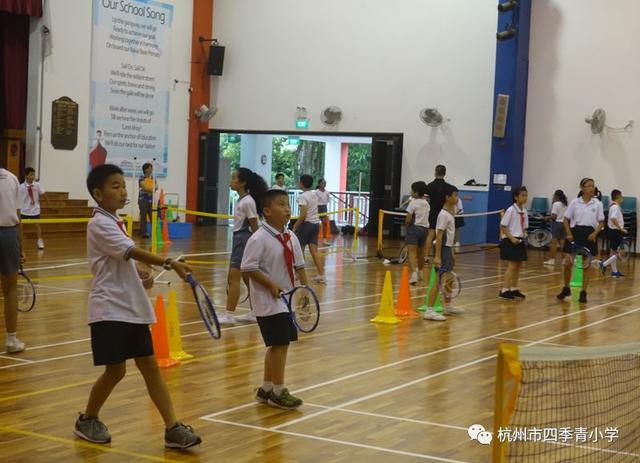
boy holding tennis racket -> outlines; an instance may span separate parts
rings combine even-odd
[[[156,322],[154,311],[143,286],[150,287],[151,273],[145,275],[142,281],[134,260],[149,265],[163,266],[167,270],[175,270],[183,280],[190,270],[187,266],[171,259],[165,259],[138,248],[128,235],[124,224],[117,215],[117,211],[125,206],[127,198],[126,185],[122,170],[116,165],[104,164],[93,168],[87,179],[87,188],[98,205],[87,228],[87,252],[94,278],[88,302],[88,320],[91,331],[91,341],[94,365],[105,365],[105,370],[92,387],[85,412],[76,420],[74,432],[78,437],[93,443],[107,443],[112,440],[106,426],[98,418],[100,410],[115,387],[126,374],[126,359],[133,358],[145,381],[150,397],[160,412],[165,424],[165,447],[183,450],[198,444],[202,441],[191,427],[177,421],[175,415],[171,398],[160,372],[154,352],[148,325]]]
[[[443,207],[438,214],[435,227],[436,237],[435,255],[433,263],[437,270],[439,283],[432,285],[429,295],[428,307],[423,316],[424,320],[443,321],[447,320],[445,315],[436,312],[434,308],[442,277],[444,273],[453,271],[455,260],[453,253],[453,249],[455,237],[455,219],[456,209],[458,202],[458,189],[454,186],[446,183],[443,187],[443,192],[445,199]],[[444,288],[443,297],[444,314],[448,315],[452,315],[464,313],[464,309],[454,308],[451,304],[451,299],[446,296],[447,288]]]
[[[617,278],[624,276],[617,268],[617,262],[619,255],[619,250],[623,243],[623,238],[628,232],[624,225],[624,218],[621,207],[624,199],[622,193],[618,188],[611,191],[611,197],[612,203],[609,209],[606,234],[609,242],[609,247],[611,252],[611,256],[603,262],[600,263],[600,268],[603,275],[606,275],[606,266],[611,266],[612,271],[611,276]]]
[[[265,356],[263,383],[256,391],[256,401],[279,408],[291,410],[302,406],[302,400],[290,394],[284,381],[287,352],[290,342],[297,341],[297,331],[287,306],[280,295],[295,286],[295,271],[302,285],[307,285],[307,277],[304,268],[304,259],[303,252],[297,237],[286,227],[292,215],[286,191],[271,189],[263,195],[263,214],[266,221],[251,237],[247,242],[241,265],[241,272],[250,278],[250,299],[267,350]]]

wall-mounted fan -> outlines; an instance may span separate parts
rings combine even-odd
[[[218,110],[217,106],[211,109],[209,108],[205,105],[201,105],[201,107],[196,111],[195,112],[195,116],[197,117],[200,122],[207,122],[214,117],[215,113],[216,114]]]
[[[329,126],[335,126],[342,120],[343,112],[341,108],[336,106],[329,106],[322,111],[321,116],[321,120],[324,125]]]
[[[599,108],[595,110],[590,118],[586,118],[585,122],[590,125],[591,130],[593,134],[601,134],[605,126],[606,118],[606,114],[605,109]]]
[[[435,108],[425,108],[420,111],[419,116],[422,122],[431,127],[435,128],[441,126],[444,120],[442,114]]]

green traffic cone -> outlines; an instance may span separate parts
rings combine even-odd
[[[429,306],[429,295],[433,286],[438,284],[437,279],[437,272],[435,266],[431,267],[430,277],[424,304],[414,310],[421,312],[425,312]],[[435,312],[442,313],[443,309],[440,297],[440,292],[438,291],[435,302],[434,307]]]
[[[163,247],[164,243],[163,239],[162,238],[162,221],[158,218],[156,225],[156,236],[157,246],[159,247]]]
[[[173,217],[172,204],[171,200],[169,200],[167,209],[166,214],[166,220],[169,222],[173,222],[174,218]]]
[[[574,268],[572,274],[572,278],[570,283],[570,287],[575,288],[582,288],[583,284],[583,275],[582,260],[582,256],[579,255],[575,257],[575,263]]]

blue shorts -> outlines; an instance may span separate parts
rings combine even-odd
[[[415,225],[410,225],[407,230],[406,239],[406,243],[409,245],[413,245],[422,246],[425,244],[428,230],[423,227]]]
[[[441,264],[438,270],[440,273],[449,272],[453,270],[453,258],[452,247],[444,246],[443,244],[441,252]]]
[[[12,227],[0,227],[0,274],[8,275],[17,273],[19,269],[21,259],[20,254],[18,230],[17,225]]]
[[[565,231],[563,222],[559,222],[555,221],[551,223],[551,230],[552,238],[554,239],[561,240],[566,239],[566,233]]]
[[[233,232],[232,245],[232,249],[230,261],[230,268],[240,268],[246,244],[252,233],[248,230],[242,231]]]
[[[318,245],[318,236],[320,224],[308,222],[304,221],[296,230],[296,235],[300,243],[302,249],[304,249],[306,245]]]

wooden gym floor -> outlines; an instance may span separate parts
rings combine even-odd
[[[490,462],[490,448],[468,439],[467,428],[476,422],[492,429],[495,358],[498,342],[588,346],[636,341],[640,323],[640,291],[636,288],[633,263],[620,268],[628,276],[619,280],[596,278],[584,308],[573,302],[559,303],[554,296],[562,287],[561,269],[542,266],[542,253],[532,252],[523,272],[521,287],[528,297],[525,302],[508,302],[497,299],[503,269],[495,250],[459,255],[457,271],[463,280],[463,291],[457,303],[468,311],[443,323],[412,319],[395,326],[381,326],[368,322],[377,312],[385,270],[391,270],[397,295],[401,266],[383,266],[376,258],[352,261],[340,254],[327,255],[328,285],[316,287],[323,306],[319,329],[292,346],[287,367],[287,385],[306,402],[298,412],[282,411],[252,402],[254,388],[261,384],[264,349],[257,326],[251,324],[225,328],[222,339],[215,342],[206,332],[192,301],[189,288],[173,275],[167,275],[178,295],[184,347],[195,359],[164,371],[180,419],[194,426],[204,439],[202,445],[185,454],[163,449],[163,423],[146,393],[142,379],[131,361],[127,375],[107,402],[100,417],[109,427],[114,439],[110,445],[94,445],[74,438],[72,431],[77,414],[84,407],[91,386],[102,369],[93,367],[86,323],[86,300],[91,281],[86,260],[84,236],[46,238],[45,252],[36,252],[33,240],[29,240],[26,269],[59,265],[64,267],[29,272],[38,282],[38,302],[33,312],[20,316],[18,333],[29,349],[18,355],[0,354],[0,462],[121,462],[142,461],[203,462]],[[218,252],[222,254],[193,257],[214,262],[193,267],[222,307],[225,297],[228,240],[226,228],[198,228],[192,240],[174,242],[169,254]],[[415,307],[423,303],[425,286],[411,289]],[[149,296],[168,295],[169,287],[157,284]]]

